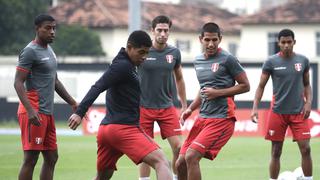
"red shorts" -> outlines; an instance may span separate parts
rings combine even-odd
[[[204,118],[198,117],[182,147],[181,146],[180,154],[185,154],[188,148],[194,149],[202,154],[206,158],[212,160],[215,158],[221,149],[228,141],[231,137],[233,133],[236,119],[234,117],[226,119],[216,118]]]
[[[163,109],[152,109],[148,108],[140,107],[140,124],[141,126],[148,135],[153,138],[154,136],[154,122],[156,121],[158,124],[160,128],[161,135],[163,139],[173,136],[182,134],[179,119],[176,108],[172,106],[171,107]]]
[[[36,126],[32,124],[29,124],[28,117],[27,113],[20,113],[19,115],[18,113],[18,118],[21,131],[21,137],[23,150],[57,150],[56,130],[53,115],[39,114],[41,121],[41,126]]]
[[[129,125],[115,124],[111,124],[107,125],[100,125],[97,136],[97,143],[98,147],[97,158],[97,171],[104,171],[107,169],[116,169],[116,163],[120,157],[125,153],[134,163],[139,164],[145,156],[154,151],[160,147],[155,143],[153,139],[144,133],[142,129],[136,126]]]
[[[310,139],[311,137],[310,132],[310,128],[308,124],[308,121],[303,118],[304,114],[279,114],[272,111],[269,112],[269,113],[265,139],[273,141],[284,141],[285,136],[288,126],[289,126],[293,135],[293,139],[294,141],[306,139]]]

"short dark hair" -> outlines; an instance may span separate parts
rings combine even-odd
[[[36,16],[34,20],[34,25],[39,26],[44,22],[46,21],[50,21],[51,22],[56,20],[51,16],[46,14],[40,14]]]
[[[152,29],[153,29],[155,28],[157,24],[164,23],[168,24],[170,29],[172,25],[172,22],[169,17],[162,15],[160,15],[156,17],[152,20]]]
[[[278,40],[280,40],[281,37],[286,37],[291,36],[293,39],[293,41],[295,37],[294,36],[294,32],[290,29],[283,29],[279,32],[278,36]]]
[[[137,31],[133,31],[129,36],[127,43],[129,43],[135,48],[147,47],[151,47],[152,45],[152,41],[149,35],[144,31],[140,30],[135,30]]]
[[[213,22],[209,22],[205,24],[204,24],[201,30],[201,36],[203,37],[205,32],[214,33],[218,33],[218,36],[222,36],[221,35],[220,27],[215,23]]]

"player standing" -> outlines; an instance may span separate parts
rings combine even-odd
[[[309,80],[309,68],[310,70],[309,60],[304,56],[293,51],[293,48],[296,42],[294,36],[294,32],[289,29],[284,29],[279,32],[278,39],[278,44],[280,48],[280,52],[270,57],[263,65],[259,84],[255,94],[254,102],[251,117],[253,120],[258,119],[258,105],[262,98],[265,86],[271,75],[273,84],[273,97],[270,114],[269,114],[268,119],[267,130],[265,138],[271,141],[272,145],[271,152],[271,159],[269,167],[270,180],[274,180],[278,178],[280,167],[280,159],[282,151],[283,143],[287,128],[289,126],[293,134],[293,139],[297,142],[301,155],[301,166],[305,175],[304,180],[312,180],[312,163],[310,143],[310,129],[306,120],[309,117],[311,109],[312,97],[311,88]]]
[[[173,96],[175,96],[173,89],[176,83],[181,105],[181,113],[187,108],[185,85],[182,73],[180,50],[168,44],[167,43],[172,23],[170,19],[166,16],[160,15],[153,19],[152,26],[153,42],[148,56],[143,64],[138,67],[139,74],[141,78],[141,106],[140,110],[141,114],[140,119],[141,126],[149,136],[154,137],[153,131],[154,127],[154,122],[157,122],[160,128],[161,135],[163,139],[167,139],[171,147],[173,155],[172,162],[173,175],[174,179],[177,179],[177,171],[175,166],[175,162],[177,159],[181,145],[181,129],[177,112],[173,104]],[[142,162],[140,169],[140,180],[150,180],[150,167]]]
[[[34,21],[36,32],[35,40],[29,43],[21,52],[19,56],[19,61],[16,70],[14,86],[18,96],[19,96],[20,102],[17,114],[21,131],[21,137],[24,154],[24,160],[19,175],[19,180],[28,180],[32,179],[34,168],[37,162],[40,152],[43,156],[43,163],[40,175],[40,179],[45,180],[49,180],[53,179],[55,165],[58,159],[55,124],[53,115],[54,95],[55,90],[75,111],[77,105],[76,101],[68,94],[63,85],[59,80],[57,74],[57,60],[54,52],[49,44],[54,41],[56,29],[56,22],[54,18],[48,15],[42,14],[36,17]]]

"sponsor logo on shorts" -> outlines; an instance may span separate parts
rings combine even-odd
[[[309,132],[303,132],[302,135],[309,135],[311,133]]]
[[[199,146],[200,146],[200,147],[205,149],[205,146],[202,144],[198,142],[194,141],[193,143]]]
[[[38,144],[42,144],[43,140],[42,138],[38,137],[35,138],[35,143]]]
[[[274,130],[269,130],[268,132],[270,136],[273,136],[275,132]]]

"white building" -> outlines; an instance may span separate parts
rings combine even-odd
[[[212,21],[216,22],[222,27],[224,36],[221,46],[235,54],[240,40],[238,24],[234,24],[239,21],[232,22],[231,19],[238,17],[238,16],[225,10],[218,8],[212,4],[171,4],[157,3],[141,1],[141,16],[142,28],[148,32],[151,30],[151,22],[153,18],[159,15],[166,15],[172,19],[173,23],[169,43],[172,45],[176,46],[181,50],[183,59],[187,62],[191,62],[195,55],[201,52],[201,48],[198,37],[200,28],[207,22]],[[120,47],[125,45],[128,35],[128,1],[108,0],[100,0],[98,1],[74,1],[71,3],[64,3],[55,7],[50,10],[50,13],[56,18],[59,23],[72,24],[79,24],[85,26],[98,33],[101,38],[102,46],[109,58],[111,58],[116,55]]]
[[[247,17],[243,17],[241,32],[241,37],[239,47],[238,56],[249,61],[263,61],[270,55],[275,53],[279,50],[277,44],[277,35],[280,30],[286,28],[292,29],[295,33],[295,38],[297,42],[295,46],[295,52],[302,53],[312,60],[311,61],[315,62],[319,59],[320,55],[320,1],[316,0],[299,0],[270,9],[265,10]]]

